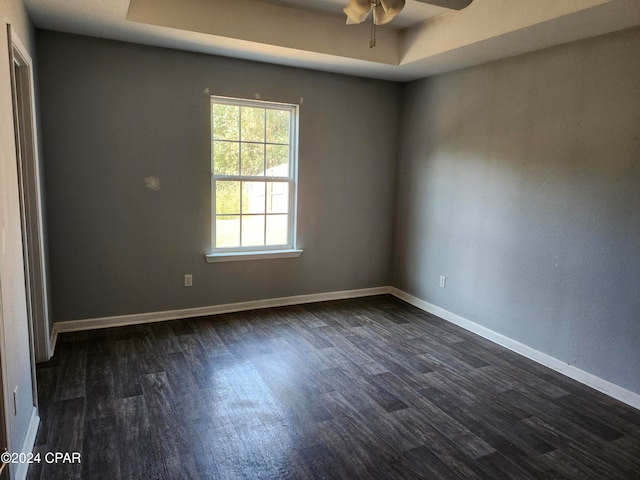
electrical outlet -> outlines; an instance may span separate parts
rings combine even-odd
[[[14,415],[17,415],[18,411],[18,386],[16,385],[13,391],[13,397],[14,411]]]
[[[446,283],[447,277],[445,276],[440,276],[439,286],[442,288],[444,288],[446,287]]]
[[[192,274],[187,274],[185,275],[184,276],[184,286],[187,287],[191,287],[193,283]]]

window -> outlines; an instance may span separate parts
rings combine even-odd
[[[207,256],[207,261],[221,261],[220,257],[228,259],[242,259],[250,255],[279,252],[281,256],[295,256],[295,236],[297,149],[297,105],[211,96],[212,143],[212,254]]]

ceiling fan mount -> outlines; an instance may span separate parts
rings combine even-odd
[[[370,49],[375,46],[375,26],[389,23],[395,16],[401,12],[405,5],[405,0],[351,0],[343,10],[347,17],[346,24],[349,25],[360,24],[366,21],[371,11],[372,13]],[[419,2],[456,10],[461,10],[471,4],[473,0],[414,0]]]

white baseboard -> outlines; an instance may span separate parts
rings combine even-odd
[[[32,452],[35,444],[37,432],[38,430],[40,419],[37,408],[33,407],[27,430],[21,451],[23,453],[28,453]],[[28,472],[29,463],[17,463],[14,474],[16,479],[21,480],[25,480]]]
[[[57,344],[58,332],[56,329],[55,324],[52,330],[51,331],[50,337],[49,354],[49,360],[52,358],[55,351],[56,345]]]
[[[380,295],[389,293],[389,286],[370,288],[294,296],[211,306],[156,312],[68,321],[54,323],[51,349],[53,353],[55,345],[59,333],[89,330],[146,323],[180,319],[259,309],[326,301]]]
[[[633,407],[640,410],[640,395],[562,361],[478,324],[456,314],[411,295],[394,287],[389,287],[389,293],[425,311],[461,327],[547,367]]]

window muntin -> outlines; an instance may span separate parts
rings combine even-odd
[[[212,253],[243,252],[253,252],[295,249],[296,180],[297,152],[297,105],[211,96],[212,144],[212,157],[211,161],[213,218],[212,225]]]

